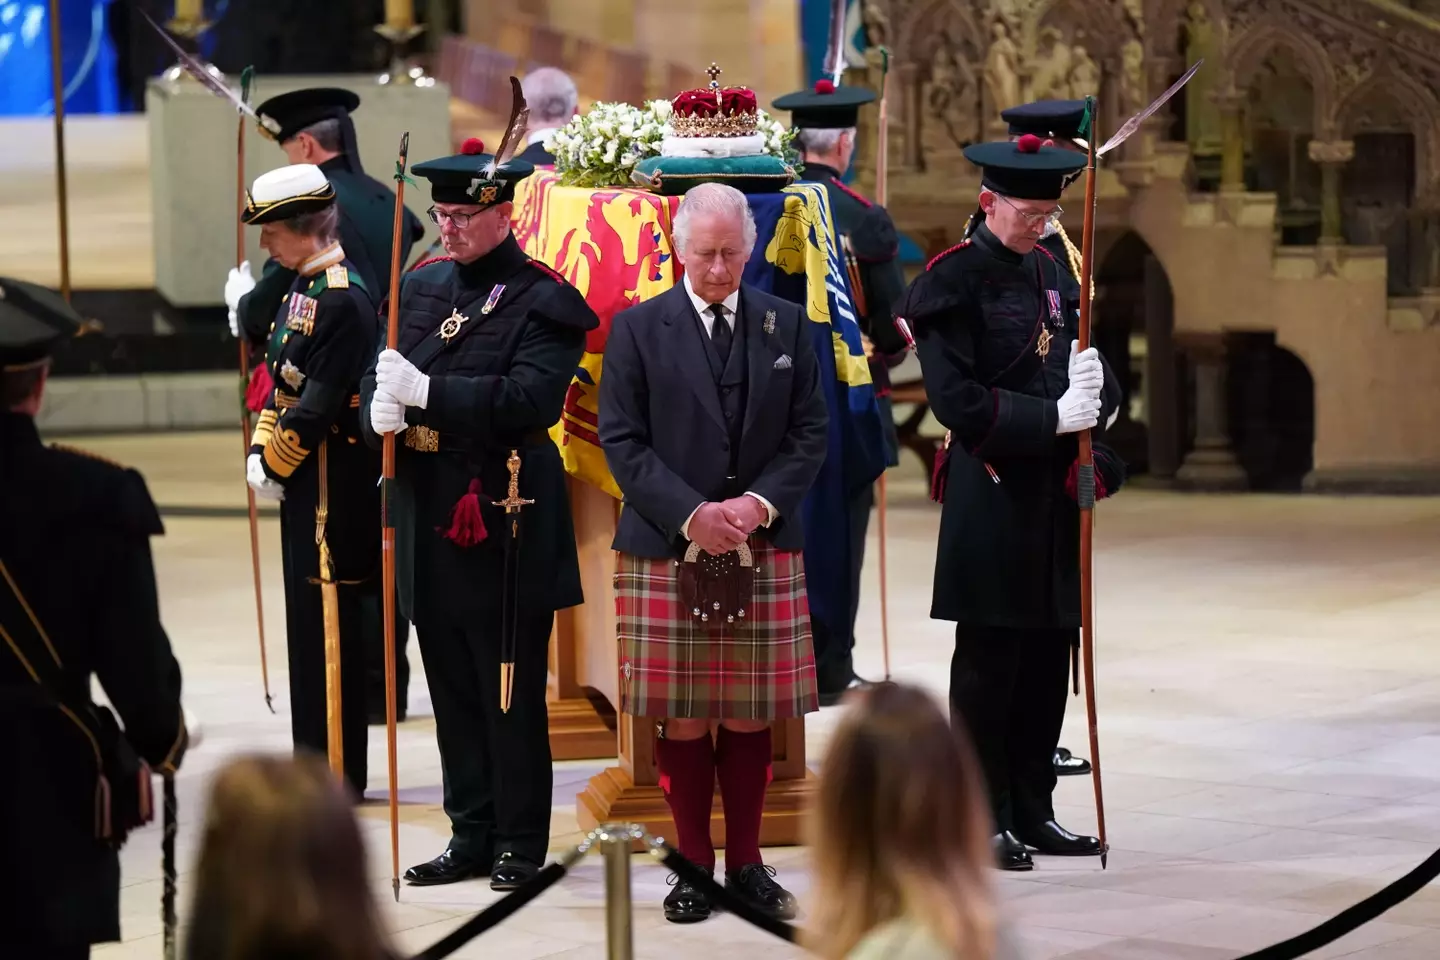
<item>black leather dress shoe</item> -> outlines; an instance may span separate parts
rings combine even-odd
[[[1085,775],[1090,773],[1092,768],[1088,760],[1074,756],[1068,748],[1058,747],[1053,755],[1053,765],[1057,776],[1064,776]]]
[[[867,687],[869,683],[853,675],[847,684],[836,690],[820,691],[819,696],[819,705],[823,707],[837,706],[849,692]]]
[[[993,842],[998,865],[1002,870],[1013,871],[1028,871],[1033,869],[1034,863],[1024,844],[1008,830],[995,836]]]
[[[1101,853],[1100,842],[1096,837],[1074,835],[1052,820],[1024,830],[1018,829],[1014,832],[1018,838],[1041,853],[1056,856],[1097,856]]]
[[[491,880],[490,885],[492,890],[505,891],[516,889],[536,876],[540,870],[540,866],[516,854],[507,851],[496,856],[490,874]]]
[[[775,872],[774,868],[760,863],[746,865],[734,873],[726,872],[725,887],[774,919],[793,920],[799,911],[796,899],[773,879]]]
[[[404,873],[404,878],[407,883],[418,886],[447,884],[465,880],[482,875],[485,870],[481,862],[447,849],[444,853],[428,862],[411,867]]]
[[[679,880],[677,875],[671,874],[668,881],[676,886],[665,898],[663,902],[665,920],[675,923],[694,923],[706,920],[712,915],[712,905],[707,896],[697,888]]]

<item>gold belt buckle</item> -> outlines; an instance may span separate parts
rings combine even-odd
[[[405,444],[408,448],[421,452],[435,453],[439,451],[439,433],[431,428],[421,425],[409,427],[405,434]]]

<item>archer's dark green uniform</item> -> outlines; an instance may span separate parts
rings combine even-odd
[[[34,615],[34,622],[17,608],[18,600],[0,583],[0,621],[13,641],[37,623],[53,647],[59,673],[75,699],[89,703],[91,676],[98,678],[135,751],[157,772],[172,772],[180,763],[187,741],[181,706],[181,673],[160,620],[149,538],[162,533],[161,520],[140,474],[78,452],[43,445],[30,416],[0,412],[0,560]],[[15,655],[16,645],[0,642],[0,766],[7,780],[0,792],[0,860],[8,880],[0,901],[0,956],[66,959],[87,955],[89,944],[120,939],[118,850],[96,838],[96,758],[86,734],[43,694]],[[158,782],[154,807],[159,820]]]
[[[583,603],[565,470],[547,429],[559,420],[565,396],[597,318],[578,291],[556,273],[526,256],[511,236],[493,252],[467,265],[442,259],[402,278],[398,351],[431,378],[426,409],[407,408],[405,436],[397,439],[396,498],[397,581],[402,609],[415,625],[435,713],[453,852],[487,870],[493,858],[509,851],[539,866],[548,847],[552,784],[546,701],[548,647],[554,611]],[[513,701],[508,714],[499,711],[499,673],[505,554],[510,535],[503,511],[491,503],[507,496],[507,456],[514,447],[522,460],[519,495],[535,502],[523,508],[518,575],[518,629]],[[483,520],[485,538],[467,547],[446,536],[459,501],[473,493]],[[361,423],[372,446],[382,442],[371,430],[369,407],[376,387],[373,361],[363,381]],[[448,342],[439,336],[442,322],[456,314],[467,318]]]
[[[373,617],[380,584],[380,511],[377,484],[381,470],[379,457],[360,439],[358,386],[374,347],[374,306],[349,260],[309,277],[297,277],[272,327],[266,360],[275,388],[252,437],[252,453],[260,453],[266,474],[286,488],[281,511],[293,739],[295,748],[327,753],[324,630],[316,515],[324,484],[328,510],[325,531],[338,587],[340,623],[343,748],[346,777],[357,796],[363,796],[367,777],[366,620]]]
[[[898,237],[888,212],[843,183],[837,170],[826,165],[807,162],[801,172],[802,180],[826,186],[835,230],[859,279],[856,308],[860,328],[875,347],[868,365],[880,407],[888,467],[898,464],[898,439],[891,406],[887,355],[902,354],[907,346],[892,322],[894,306],[906,287],[898,257]],[[842,635],[820,617],[811,617],[818,685],[822,695],[841,693],[853,678],[854,627],[858,613],[867,531],[874,500],[874,487],[866,485],[854,495],[849,506],[850,612]]]

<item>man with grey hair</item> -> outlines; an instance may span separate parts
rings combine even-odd
[[[622,712],[661,720],[655,754],[681,853],[705,870],[715,869],[710,823],[714,786],[718,779],[725,816],[726,885],[761,909],[785,920],[796,915],[795,899],[776,882],[760,857],[759,838],[771,755],[770,723],[819,709],[802,556],[805,537],[799,510],[825,459],[828,414],[805,310],[741,281],[757,235],[746,197],[733,187],[712,183],[695,186],[680,203],[673,230],[676,254],[685,271],[682,284],[616,315],[608,338],[600,386],[598,435],[625,504],[612,546],[618,553],[616,585]],[[707,919],[712,906],[703,892],[681,881],[665,899],[665,917],[675,923]]]
[[[566,125],[578,112],[578,92],[572,77],[557,68],[542,67],[527,73],[522,82],[522,92],[531,111],[528,144],[517,156],[537,166],[553,166],[555,157],[544,148],[544,141],[555,131]]]
[[[813,89],[787,94],[772,103],[776,109],[790,111],[802,154],[801,181],[820,183],[827,191],[834,230],[844,254],[869,368],[879,404],[884,435],[886,466],[898,465],[899,444],[890,401],[889,367],[904,359],[905,344],[892,323],[893,307],[906,286],[898,258],[898,234],[888,212],[842,181],[842,174],[849,168],[856,149],[856,126],[860,107],[876,98],[870,90],[821,80]],[[853,658],[867,531],[874,500],[873,483],[877,475],[846,477],[851,494],[848,515],[835,517],[835,522],[848,524],[848,536],[836,536],[848,548],[848,562],[837,566],[848,574],[846,582],[812,582],[812,593],[833,600],[814,604],[812,613],[821,706],[837,704],[847,690],[861,684],[854,671]]]

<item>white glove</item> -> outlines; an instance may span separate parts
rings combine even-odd
[[[247,460],[246,478],[249,485],[259,497],[279,502],[284,499],[284,486],[266,475],[263,468],[260,454],[250,454]]]
[[[422,373],[402,355],[395,350],[385,349],[380,355],[377,362],[376,377],[377,387],[404,406],[423,409],[427,406],[430,378]]]
[[[1094,397],[1098,397],[1103,389],[1103,366],[1097,350],[1092,347],[1078,353],[1078,341],[1072,341],[1069,360],[1068,383],[1070,390],[1085,389]]]
[[[1085,388],[1071,386],[1057,402],[1058,414],[1057,435],[1076,432],[1094,428],[1098,422],[1101,402]]]
[[[407,427],[404,417],[405,406],[384,390],[377,389],[373,396],[370,411],[370,422],[372,430],[377,434],[382,435],[393,432],[398,433]]]
[[[256,287],[256,282],[251,274],[249,262],[245,260],[239,268],[232,268],[229,272],[225,286],[224,295],[228,310],[229,323],[232,336],[239,337],[237,312],[240,299]]]

